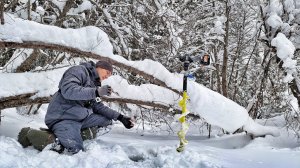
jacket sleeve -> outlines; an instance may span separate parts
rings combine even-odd
[[[78,66],[74,66],[67,70],[64,74],[60,82],[59,87],[60,91],[62,95],[65,99],[74,100],[88,100],[95,99],[96,97],[96,87],[83,87],[82,85],[88,80],[87,78],[89,77],[88,74],[84,68],[85,67]]]
[[[117,119],[120,114],[121,113],[119,113],[116,111],[106,106],[101,102],[95,102],[92,108],[93,108],[93,112],[97,114],[99,114],[106,117],[106,118],[110,119],[117,120]]]

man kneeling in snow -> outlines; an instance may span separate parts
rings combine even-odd
[[[129,117],[125,116],[106,106],[102,103],[96,100],[103,96],[109,96],[112,91],[111,87],[107,85],[101,86],[101,82],[111,76],[113,70],[112,65],[104,61],[98,61],[97,63],[91,62],[83,63],[77,66],[74,66],[68,69],[64,74],[59,84],[59,90],[54,95],[49,105],[45,118],[45,122],[48,127],[56,136],[59,142],[59,146],[61,145],[68,150],[68,152],[75,154],[76,153],[83,149],[83,139],[90,139],[83,136],[81,131],[90,128],[86,131],[88,132],[94,131],[101,127],[106,127],[112,124],[112,120],[120,120],[127,129],[134,127],[133,119]],[[61,153],[63,148],[59,149],[54,149]]]

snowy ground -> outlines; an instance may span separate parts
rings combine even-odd
[[[53,167],[54,162],[56,167],[110,167],[108,168],[139,167],[149,168],[156,167],[163,167],[167,168],[172,167],[184,167],[217,168],[221,167],[234,168],[300,168],[300,143],[294,138],[293,134],[287,134],[284,129],[281,129],[281,136],[275,138],[271,136],[266,136],[266,138],[258,138],[251,140],[249,136],[243,133],[232,135],[214,136],[210,140],[205,136],[197,135],[195,130],[189,131],[194,133],[187,136],[189,143],[186,149],[183,153],[177,153],[176,148],[179,142],[177,136],[173,135],[155,135],[145,132],[143,136],[135,130],[127,131],[117,123],[111,132],[99,137],[95,140],[85,141],[84,144],[87,151],[76,154],[72,156],[65,154],[60,154],[47,150],[39,152],[30,147],[24,150],[16,140],[17,134],[20,128],[27,126],[35,128],[44,127],[43,121],[44,111],[42,110],[40,114],[36,116],[21,116],[16,113],[14,109],[9,109],[2,112],[3,117],[0,127],[0,167]],[[266,122],[275,125],[281,126],[281,117]]]

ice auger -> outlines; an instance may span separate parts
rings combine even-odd
[[[192,74],[189,70],[189,67],[190,63],[194,62],[199,61],[201,65],[209,65],[210,63],[210,56],[203,51],[200,51],[199,55],[192,57],[188,54],[184,55],[179,58],[182,63],[183,61],[184,70],[183,85],[183,89],[182,98],[179,102],[179,106],[181,107],[182,113],[180,117],[179,116],[179,121],[181,124],[181,129],[177,134],[180,140],[180,144],[178,148],[177,149],[178,152],[182,152],[183,151],[185,146],[188,142],[185,137],[187,132],[189,128],[189,124],[186,121],[186,116],[189,112],[187,108],[187,103],[189,96],[188,98],[187,91],[187,81],[188,77],[192,76]]]

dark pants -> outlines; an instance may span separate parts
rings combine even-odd
[[[76,153],[83,149],[83,141],[81,135],[81,129],[92,127],[96,126],[105,127],[112,124],[112,120],[109,119],[103,116],[96,114],[91,114],[90,116],[85,119],[81,122],[70,120],[64,120],[57,123],[52,127],[52,130],[61,143],[68,151],[72,153]]]

